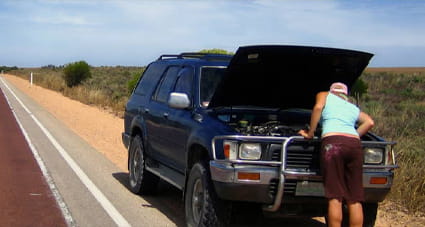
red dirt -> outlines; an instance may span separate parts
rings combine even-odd
[[[379,67],[373,68],[366,68],[366,72],[374,73],[376,72],[380,72],[397,73],[401,73],[399,74],[406,73],[425,73],[425,67],[385,67],[377,68]]]

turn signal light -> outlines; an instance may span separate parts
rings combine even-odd
[[[385,177],[371,177],[370,180],[370,184],[387,184],[387,178]]]
[[[224,154],[226,158],[229,158],[230,156],[230,144],[224,144]]]
[[[260,179],[260,173],[256,173],[242,172],[238,172],[238,180],[252,180],[259,181]]]

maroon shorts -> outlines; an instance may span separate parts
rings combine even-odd
[[[338,199],[339,201],[354,202],[360,202],[364,201],[364,191],[362,182],[363,166],[363,153],[359,139],[345,136],[329,136],[322,139],[321,152],[321,167],[324,179],[325,197],[329,199]]]

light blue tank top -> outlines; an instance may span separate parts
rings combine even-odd
[[[327,95],[325,107],[322,112],[322,116],[321,120],[322,124],[322,136],[328,133],[345,133],[354,135],[358,135],[358,134],[355,128],[355,125],[360,113],[359,108],[353,104],[331,93]]]

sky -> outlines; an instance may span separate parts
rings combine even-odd
[[[425,67],[425,1],[409,0],[265,0],[258,1],[250,0],[132,0],[0,0],[0,65],[24,67],[39,67],[49,65],[62,65],[82,60],[93,66],[145,66],[162,54],[175,54],[217,48],[235,52],[239,46],[256,45],[290,45],[319,46],[358,50],[375,54],[368,66],[373,67]]]

